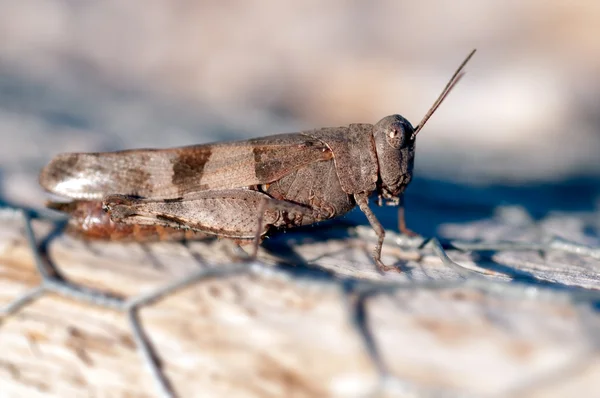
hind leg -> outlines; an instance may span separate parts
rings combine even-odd
[[[163,200],[134,198],[120,195],[110,195],[104,199],[104,206],[112,221],[125,224],[161,226],[198,232],[229,238],[242,242],[254,240],[253,256],[255,256],[260,242],[271,226],[302,225],[302,219],[312,219],[314,212],[311,208],[282,200],[275,199],[261,192],[243,189],[216,191],[202,191],[189,194],[181,198]]]

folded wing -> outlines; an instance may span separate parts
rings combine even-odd
[[[47,190],[58,195],[74,199],[100,199],[109,194],[117,194],[160,199],[176,198],[189,193],[212,189],[230,189],[270,183],[310,163],[332,159],[331,150],[319,140],[299,134],[285,134],[281,135],[227,143],[199,145],[168,149],[142,149],[100,153],[69,153],[58,155],[40,173],[40,184]]]

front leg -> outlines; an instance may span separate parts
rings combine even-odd
[[[365,215],[376,234],[378,238],[377,244],[373,252],[373,258],[379,270],[383,272],[391,271],[395,271],[399,272],[398,268],[385,265],[381,260],[381,252],[385,234],[385,230],[372,211],[369,206],[368,195],[364,193],[354,195],[355,200],[361,210]]]
[[[405,218],[405,209],[404,194],[401,194],[400,199],[399,197],[398,218],[398,226],[400,233],[401,233],[410,237],[418,236],[418,234],[407,228]]]

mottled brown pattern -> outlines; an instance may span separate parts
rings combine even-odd
[[[253,148],[253,152],[255,164],[254,170],[256,177],[257,181],[263,181],[267,180],[268,176],[273,175],[276,170],[282,170],[282,161],[274,157],[272,151],[262,146],[257,146]]]
[[[111,220],[117,224],[157,226],[196,231],[201,233],[236,239],[254,239],[259,225],[259,214],[264,210],[260,235],[266,234],[271,227],[294,226],[313,223],[318,217],[320,209],[313,209],[287,201],[276,200],[261,192],[247,189],[200,191],[184,196],[182,201],[168,202],[163,200],[141,199],[112,195],[105,198],[104,205]]]
[[[179,188],[182,193],[186,191],[191,182],[196,181],[200,181],[206,164],[210,157],[212,152],[210,146],[203,146],[203,147],[179,151],[176,157],[172,159],[173,170],[172,183]]]
[[[153,181],[162,177],[161,169],[165,169],[164,160],[157,164],[155,156],[156,150],[144,149],[102,153],[75,153],[59,155],[43,168],[40,175],[40,183],[46,190],[71,199],[100,200],[103,196],[116,193],[143,197],[147,197],[155,194],[156,185]],[[165,189],[164,185],[160,184],[160,188]]]
[[[67,172],[77,169],[78,157],[70,155],[72,154],[61,154],[55,158],[54,163],[55,161],[55,168],[54,173],[49,174],[52,177],[56,177],[56,174]],[[45,176],[42,174],[40,179],[44,179]]]
[[[75,201],[66,203],[48,202],[47,207],[67,213],[71,215],[65,231],[74,236],[87,240],[135,241],[140,242],[193,240],[205,239],[208,235],[193,231],[186,231],[169,227],[156,225],[142,225],[119,223],[113,222],[108,214],[103,210],[101,201]]]
[[[269,185],[266,192],[273,197],[307,206],[313,210],[313,217],[304,217],[297,225],[305,225],[311,222],[321,221],[339,216],[351,210],[354,206],[354,202],[351,196],[346,193],[341,189],[334,162],[332,160],[325,162],[317,162],[300,169]]]
[[[166,149],[144,149],[99,153],[76,153],[60,155],[51,161],[41,172],[40,182],[46,190],[67,198],[79,200],[100,200],[107,195],[118,194],[160,199],[175,198],[198,191],[213,189],[231,189],[272,182],[299,168],[314,162],[332,159],[331,151],[321,141],[294,133],[258,138],[253,140],[199,145]],[[260,159],[266,164],[257,164],[253,152],[256,146],[261,153]]]
[[[306,166],[314,162],[323,161],[327,161],[333,157],[331,150],[325,145],[317,139],[299,134],[291,134],[287,135],[274,136],[270,139],[260,138],[248,140],[253,149],[254,167],[254,172],[258,183],[266,183],[275,181],[296,170],[300,167]],[[275,176],[279,178],[272,178]]]
[[[148,193],[152,191],[151,174],[143,169],[143,165],[139,167],[133,167],[128,170],[128,174],[132,189],[128,194],[134,196],[138,196],[143,197],[148,195]],[[117,192],[111,192],[114,193],[119,193]]]
[[[76,154],[70,154],[61,154],[56,156],[48,166],[42,169],[39,178],[40,185],[46,189],[52,191],[51,187],[55,186],[62,181],[75,170],[77,169],[78,157]]]

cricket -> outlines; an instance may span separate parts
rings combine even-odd
[[[331,127],[231,142],[202,144],[168,149],[138,149],[99,153],[67,153],[58,155],[42,169],[39,180],[42,187],[53,194],[66,198],[64,202],[50,201],[46,206],[69,214],[66,232],[87,239],[146,242],[156,240],[189,240],[213,236],[232,239],[241,244],[254,243],[254,257],[262,240],[273,231],[308,225],[340,216],[358,206],[379,238],[371,256],[381,272],[399,269],[384,264],[381,259],[385,230],[369,206],[369,199],[374,196],[378,205],[398,206],[398,228],[403,234],[413,235],[405,224],[403,195],[412,178],[416,137],[463,75],[463,69],[474,54],[474,49],[460,65],[437,99],[416,127],[403,117],[397,114],[385,117],[375,124],[351,124],[345,127]]]

